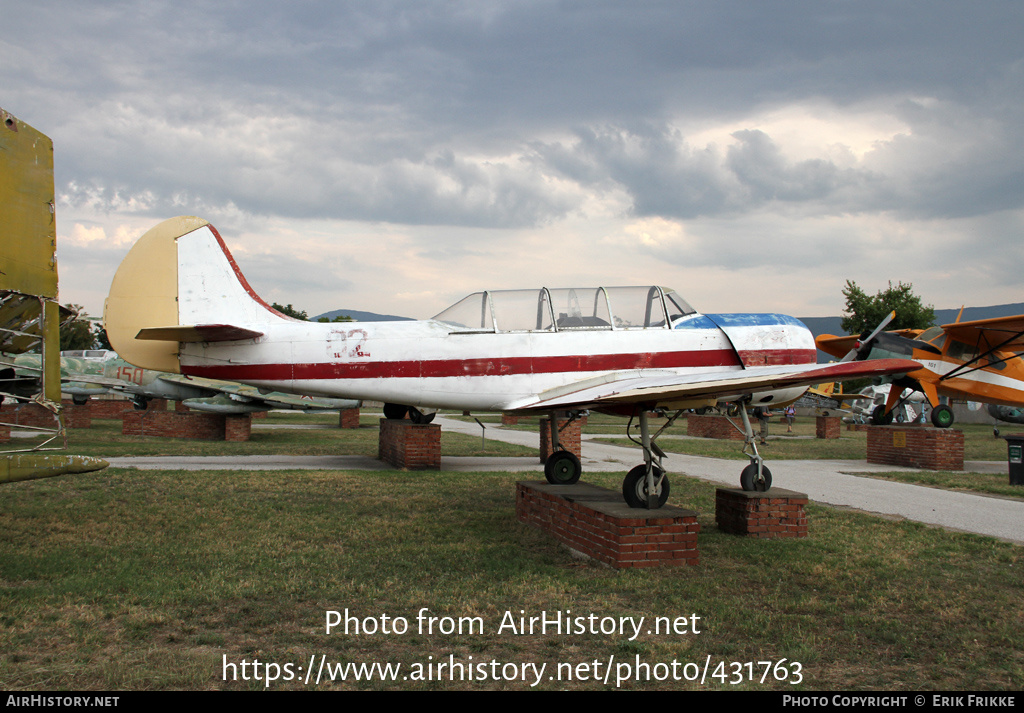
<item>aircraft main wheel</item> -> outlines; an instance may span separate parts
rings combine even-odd
[[[148,399],[140,397],[133,400],[133,405],[134,409],[139,410],[146,410],[148,406]]]
[[[552,485],[573,485],[581,478],[582,468],[579,458],[570,451],[559,450],[552,453],[545,462],[545,478]]]
[[[772,477],[770,470],[762,464],[761,468],[762,480],[757,481],[757,468],[756,464],[751,463],[742,470],[740,482],[742,490],[747,491],[756,491],[763,492],[771,489]]]
[[[433,412],[426,414],[422,412],[414,407],[409,407],[408,409],[409,419],[415,424],[430,424],[434,419],[436,412]]]
[[[878,405],[872,412],[870,421],[874,425],[889,425],[893,422],[894,416],[894,411],[887,412],[886,414],[884,405]]]
[[[408,407],[404,405],[385,403],[383,409],[385,417],[390,420],[399,420],[404,418],[408,412]]]
[[[629,471],[623,482],[622,490],[625,501],[630,508],[648,508],[648,493],[646,473],[647,465],[643,464],[635,467]],[[670,490],[668,477],[662,477],[657,494],[657,507],[662,507],[667,500]],[[656,482],[663,472],[657,466],[653,466],[653,474]]]
[[[81,396],[73,396],[72,399],[73,403],[77,405],[84,405],[88,402],[89,398],[88,396],[83,397]]]
[[[953,424],[955,417],[952,409],[947,405],[942,404],[934,408],[931,413],[931,420],[934,426],[938,428],[948,428]]]

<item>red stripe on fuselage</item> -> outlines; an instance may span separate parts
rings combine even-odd
[[[284,364],[216,365],[182,365],[182,372],[189,375],[230,380],[256,381],[454,377],[463,376],[495,376],[571,372],[588,372],[695,367],[740,367],[740,362],[733,350],[720,350],[626,354],[479,358],[471,359]],[[801,350],[792,350],[789,363],[809,363]]]

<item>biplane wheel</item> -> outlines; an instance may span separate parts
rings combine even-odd
[[[383,412],[386,419],[393,420],[397,420],[404,419],[409,410],[407,406],[397,404],[385,403],[383,407]]]
[[[642,464],[631,469],[624,479],[622,489],[624,500],[630,508],[648,508],[648,494],[646,474],[647,464]],[[668,476],[661,478],[660,487],[657,493],[658,499],[657,507],[662,507],[667,500],[670,490]],[[662,476],[662,471],[657,466],[653,466],[653,473],[655,480]]]
[[[409,419],[415,424],[430,424],[434,419],[436,412],[424,413],[414,407],[409,407],[408,409]]]
[[[931,420],[934,426],[938,428],[948,428],[953,424],[955,417],[952,409],[947,405],[942,404],[932,409],[931,416]]]
[[[873,425],[889,425],[893,422],[895,409],[886,413],[884,405],[878,405],[872,412],[870,420]]]
[[[757,479],[757,464],[751,463],[742,470],[740,479],[742,491],[756,491],[763,492],[771,489],[772,477],[770,470],[762,464],[761,469],[762,478],[759,482]]]
[[[573,485],[581,478],[582,468],[579,458],[570,451],[559,450],[552,453],[545,462],[545,478],[552,485]]]

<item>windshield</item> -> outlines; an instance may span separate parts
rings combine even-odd
[[[445,323],[462,332],[498,332],[590,330],[670,328],[674,321],[695,311],[674,291],[655,286],[634,286],[630,287],[602,287],[488,291],[473,293],[435,316],[435,320]]]

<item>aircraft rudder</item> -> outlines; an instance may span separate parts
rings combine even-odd
[[[123,359],[138,366],[162,371],[179,372],[177,342],[139,340],[135,337],[141,329],[179,324],[178,305],[178,270],[177,239],[207,225],[207,221],[194,216],[179,216],[159,223],[140,237],[125,256],[114,277],[104,308],[104,323],[110,343]]]

